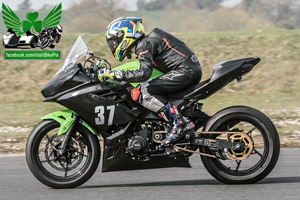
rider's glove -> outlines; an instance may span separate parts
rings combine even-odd
[[[100,82],[103,82],[103,79],[106,77],[110,79],[114,79],[113,80],[115,79],[119,81],[121,81],[123,77],[123,71],[121,70],[116,70],[112,71],[108,69],[102,69],[98,71],[98,80],[99,78]]]
[[[106,77],[112,79],[114,79],[114,72],[111,72],[111,70],[104,68],[105,69],[100,69],[98,72],[98,80],[99,78],[100,82],[103,82],[103,79]]]

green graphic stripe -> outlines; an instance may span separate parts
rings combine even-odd
[[[61,50],[4,50],[4,60],[60,60],[62,59]]]

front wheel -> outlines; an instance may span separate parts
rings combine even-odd
[[[205,167],[211,175],[220,181],[227,184],[245,184],[254,183],[266,177],[273,169],[279,157],[280,147],[279,137],[276,128],[268,117],[259,111],[250,107],[238,106],[224,109],[213,116],[207,124],[206,131],[211,131],[242,132],[247,134],[252,139],[253,151],[246,154],[236,150],[223,150],[231,160],[222,160],[218,158],[212,158],[204,156],[200,156]],[[206,147],[201,147],[201,152],[212,154],[211,150]],[[224,136],[218,134],[217,138],[224,139]],[[209,137],[217,137],[212,135]],[[230,135],[225,136],[230,138]]]
[[[100,158],[100,145],[97,137],[91,133],[84,127],[78,123],[76,132],[72,134],[67,144],[63,155],[58,154],[58,150],[64,137],[64,135],[57,136],[60,124],[53,120],[43,120],[32,131],[28,139],[26,147],[26,158],[29,168],[33,174],[39,181],[48,186],[54,188],[74,188],[86,182],[95,172],[98,166]]]

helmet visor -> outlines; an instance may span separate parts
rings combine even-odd
[[[120,31],[120,32],[115,35],[117,36],[114,36],[106,40],[109,47],[113,55],[114,54],[115,54],[116,49],[120,44],[123,40],[125,35],[123,31]]]

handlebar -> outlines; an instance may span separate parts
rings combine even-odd
[[[89,55],[91,56],[87,58],[84,63],[81,70],[85,73],[90,77],[93,79],[98,79],[98,71],[101,70],[111,70],[111,66],[109,62],[107,60],[100,57],[95,56],[92,54]],[[89,65],[90,63],[90,67]]]

